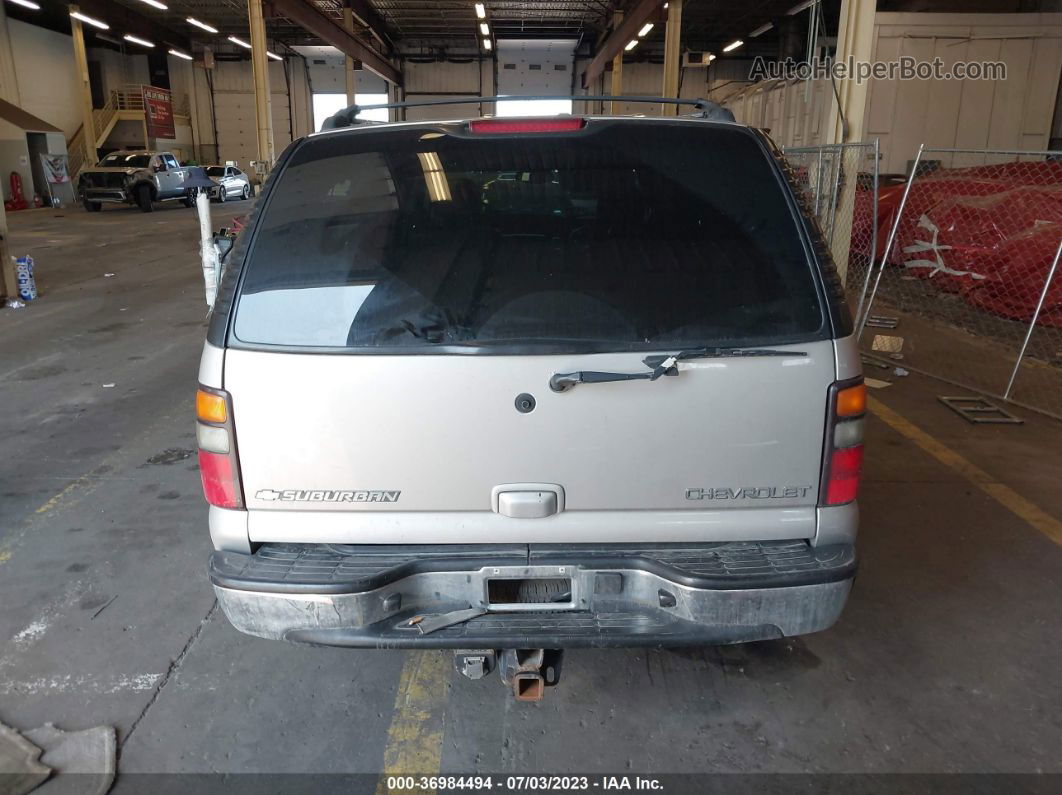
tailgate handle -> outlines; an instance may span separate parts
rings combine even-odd
[[[554,515],[563,510],[563,491],[560,486],[552,484],[507,484],[494,487],[492,491],[492,508],[496,513],[511,518],[523,519],[544,518]]]

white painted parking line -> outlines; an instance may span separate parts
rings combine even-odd
[[[0,679],[0,695],[46,695],[73,692],[102,695],[119,693],[152,691],[163,676],[162,672],[149,674],[113,674],[105,675],[83,674],[69,674],[18,680]]]

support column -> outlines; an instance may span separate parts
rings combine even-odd
[[[345,58],[345,81],[346,97],[347,107],[356,104],[356,61],[348,54]],[[352,34],[354,33],[354,21],[353,12],[348,3],[342,8],[344,26],[347,31]]]
[[[662,96],[669,98],[677,98],[679,91],[679,83],[681,64],[681,35],[683,0],[670,0],[667,10],[667,19],[665,33],[664,68],[663,73],[663,87]],[[678,110],[676,105],[661,105],[661,116],[676,116]]]
[[[873,40],[876,0],[842,0],[838,28],[837,61],[844,62],[850,57],[857,61],[871,61],[873,56]],[[858,142],[863,140],[865,129],[865,113],[869,88],[869,81],[860,82],[852,79],[837,82],[840,98],[840,109],[835,101],[832,106],[828,143]],[[843,129],[841,110],[848,129]]]
[[[79,100],[82,113],[82,127],[85,156],[85,167],[93,167],[97,162],[96,137],[87,59],[82,23],[78,20],[70,16],[71,33],[73,41]],[[78,6],[70,4],[69,11],[79,11]]]
[[[252,51],[252,65],[254,81],[257,130],[258,159],[265,162],[270,169],[274,161],[274,154],[271,107],[266,38],[262,6],[262,0],[248,0],[249,22]]]
[[[0,194],[0,273],[2,273],[2,281],[0,281],[0,297],[9,298],[18,298],[17,281],[14,266],[8,244],[8,230],[5,210],[2,199]]]
[[[611,84],[610,93],[617,96],[622,94],[622,78],[623,58],[624,52],[622,49],[614,58],[612,64]],[[617,29],[623,18],[623,11],[615,11],[613,14],[613,30]],[[610,115],[614,113],[614,103],[609,101],[606,105],[605,112]]]
[[[21,100],[10,37],[5,9],[0,2],[0,97],[16,105],[21,106]]]
[[[837,60],[844,62],[850,57],[857,61],[871,61],[873,56],[873,40],[876,0],[842,0],[838,28]],[[837,101],[831,104],[830,124],[827,129],[828,143],[863,142],[865,133],[865,120],[869,83],[849,79],[838,82],[839,105]],[[850,252],[857,174],[860,169],[869,167],[867,163],[855,164],[852,158],[841,155],[841,183],[838,187],[837,204],[831,247],[842,283],[847,282],[847,269]]]

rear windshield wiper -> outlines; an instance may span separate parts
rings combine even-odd
[[[578,371],[570,373],[556,373],[550,378],[549,385],[554,392],[563,392],[580,383],[603,383],[636,380],[656,380],[662,375],[677,375],[677,368],[665,368],[659,367],[650,372],[632,373],[602,372],[598,371]]]
[[[570,373],[556,373],[550,378],[549,387],[556,392],[563,392],[580,383],[604,383],[637,380],[655,381],[662,376],[678,376],[677,362],[685,360],[703,358],[725,358],[787,356],[807,356],[807,351],[793,351],[766,349],[709,347],[686,349],[673,354],[659,354],[648,356],[642,360],[645,365],[652,368],[650,372],[636,373],[626,373],[591,371],[578,371]]]
[[[750,348],[716,347],[702,346],[702,347],[683,350],[674,354],[652,355],[643,359],[643,363],[648,367],[655,368],[662,366],[670,359],[672,366],[679,361],[692,359],[709,358],[771,357],[790,356],[807,356],[807,351],[798,351]]]

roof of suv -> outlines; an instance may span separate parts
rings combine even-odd
[[[373,130],[407,129],[413,127],[428,127],[464,125],[482,121],[491,122],[545,122],[572,119],[583,120],[587,122],[618,121],[640,123],[671,124],[691,122],[747,129],[757,129],[750,125],[715,118],[709,119],[698,115],[660,116],[650,116],[638,114],[592,114],[588,113],[545,116],[530,114],[523,116],[482,115],[448,119],[425,119],[392,121],[358,120],[347,126],[324,128],[309,134],[305,138],[313,138],[336,133]]]

